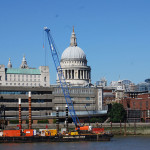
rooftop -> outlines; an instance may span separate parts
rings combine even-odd
[[[28,69],[14,68],[6,68],[5,70],[6,74],[26,74],[39,75],[41,74],[39,69]]]

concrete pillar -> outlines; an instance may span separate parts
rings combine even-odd
[[[38,120],[33,120],[33,124],[37,124]]]
[[[23,119],[22,124],[26,124],[26,120],[24,120]]]
[[[80,79],[82,79],[82,70],[80,70]]]
[[[69,70],[67,70],[67,79],[69,79]]]
[[[72,70],[70,70],[70,75],[72,80]]]
[[[86,69],[86,79],[88,79],[88,71]]]
[[[49,124],[53,124],[53,119],[48,119]]]
[[[74,79],[74,70],[72,70],[72,79]]]
[[[83,72],[83,79],[85,79],[84,73],[84,69]]]
[[[65,76],[64,76],[66,80],[67,78],[67,71],[65,69]]]

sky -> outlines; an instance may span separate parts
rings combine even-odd
[[[48,65],[50,70],[50,84],[56,84],[56,72],[49,48],[46,44],[47,37],[45,35],[43,29],[46,25],[50,29],[60,57],[63,52],[69,45],[73,26],[76,34],[78,46],[85,52],[88,62],[88,66],[91,66],[91,79],[93,84],[104,76],[108,82],[127,79],[136,84],[143,81],[147,78],[150,78],[150,8],[150,0],[0,0],[0,64],[4,64],[6,68],[10,57],[14,69],[15,68],[19,68],[24,54],[25,56],[29,67],[36,68],[42,65]],[[43,50],[43,43],[45,43],[45,47]]]

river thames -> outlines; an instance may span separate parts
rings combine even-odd
[[[150,149],[150,136],[125,136],[127,137],[121,136],[116,136],[112,138],[111,141],[105,142],[75,142],[65,143],[67,142],[61,143],[22,143],[4,143],[0,144],[0,150],[131,150],[129,149],[138,150],[146,150]]]

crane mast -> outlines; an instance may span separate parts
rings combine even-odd
[[[50,48],[52,56],[55,66],[58,76],[60,82],[60,86],[61,86],[65,99],[68,107],[69,112],[76,127],[78,126],[78,122],[80,126],[80,122],[75,112],[74,108],[73,103],[70,96],[68,86],[65,80],[62,69],[60,63],[60,62],[56,48],[55,43],[54,45],[54,41],[50,33],[50,29],[49,29],[46,27],[44,27],[44,31],[46,31],[47,35]]]

